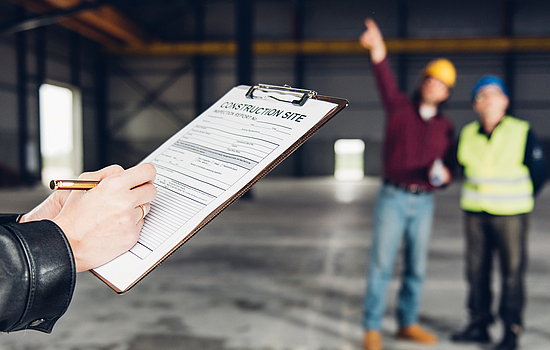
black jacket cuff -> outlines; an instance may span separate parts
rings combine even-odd
[[[68,240],[60,228],[54,222],[47,220],[19,224],[10,224],[6,225],[19,240],[25,252],[28,266],[28,287],[29,292],[26,301],[26,305],[20,319],[9,331],[14,331],[26,329],[32,329],[44,332],[50,333],[55,323],[66,311],[72,298],[76,282],[76,272],[74,258]]]
[[[17,222],[17,221],[22,214],[0,214],[0,225],[4,224],[13,223]]]

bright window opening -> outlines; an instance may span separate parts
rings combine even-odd
[[[364,141],[357,139],[341,139],[336,141],[334,145],[335,157],[335,171],[334,175],[337,180],[346,181],[358,181],[364,178],[364,152],[365,146]]]
[[[42,162],[42,182],[46,185],[53,179],[69,179],[73,178],[82,172],[82,139],[80,94],[76,91],[65,87],[48,84],[42,84],[39,90],[40,118],[40,142]]]

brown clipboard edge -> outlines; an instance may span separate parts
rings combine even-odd
[[[119,289],[93,270],[89,271],[120,295],[124,294],[127,292],[163,262],[211,221],[239,198],[255,184],[272,170],[291,154],[311,137],[316,132],[324,125],[349,104],[347,99],[318,95],[312,98],[336,104],[336,106],[330,111],[316,124],[313,127],[266,167],[255,177],[234,195],[219,206],[212,212],[200,223],[182,240],[167,253],[129,286],[124,290]]]

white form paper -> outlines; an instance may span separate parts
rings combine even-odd
[[[151,202],[151,210],[146,217],[138,243],[128,252],[94,270],[95,274],[118,292],[124,292],[138,281],[175,249],[188,239],[205,218],[233,197],[256,177],[276,159],[306,134],[332,110],[338,106],[334,103],[309,98],[303,107],[271,99],[252,99],[245,96],[249,86],[239,86],[234,88],[143,160],[151,163],[157,168],[157,175],[154,183],[158,192],[156,199]]]

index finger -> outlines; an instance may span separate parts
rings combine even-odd
[[[128,169],[119,175],[123,178],[129,189],[134,188],[146,183],[151,183],[154,181],[156,174],[156,168],[152,164],[148,163],[143,163]]]
[[[371,18],[367,18],[366,20],[365,18],[365,26],[367,29],[368,30],[374,30],[378,29],[378,27],[375,21]]]
[[[82,174],[78,177],[78,179],[83,180],[94,180],[99,181],[107,177],[120,172],[122,172],[125,170],[119,165],[111,165],[97,171],[91,172],[86,172]]]
[[[366,18],[364,22],[366,28],[368,29],[370,25],[371,25],[373,21],[372,18],[368,17],[370,18]]]

